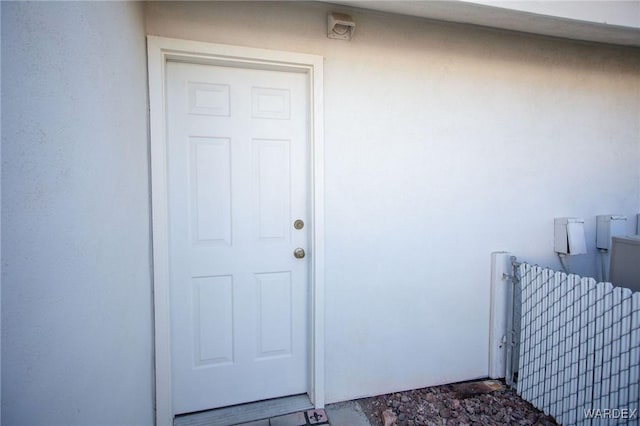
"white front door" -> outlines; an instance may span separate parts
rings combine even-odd
[[[308,392],[309,256],[298,258],[293,253],[298,248],[308,251],[309,115],[307,74],[300,73],[169,62],[166,69],[167,174],[170,274],[172,388],[174,415],[282,396]],[[296,219],[305,222],[301,229],[293,225]]]

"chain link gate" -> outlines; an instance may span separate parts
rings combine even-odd
[[[510,282],[508,299],[506,377],[507,384],[516,388],[519,395],[547,414],[555,417],[558,422],[566,425],[611,424],[640,424],[638,412],[640,404],[640,293],[606,283],[597,283],[593,278],[585,278],[519,262],[511,257],[512,273],[507,277]]]

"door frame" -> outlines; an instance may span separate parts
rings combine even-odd
[[[172,404],[170,315],[170,296],[167,177],[165,92],[166,88],[166,63],[170,60],[190,63],[229,66],[254,69],[275,70],[304,73],[308,76],[310,116],[308,127],[310,162],[310,259],[309,288],[310,293],[308,342],[309,348],[309,388],[307,392],[315,408],[323,408],[325,403],[324,314],[324,195],[323,100],[323,56],[167,38],[148,35],[147,42],[149,90],[150,150],[153,266],[155,414],[155,425],[172,425],[174,414]]]

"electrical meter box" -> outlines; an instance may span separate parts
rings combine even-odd
[[[633,291],[640,291],[640,236],[629,236],[625,237],[612,237],[612,244],[610,274],[610,280],[613,285],[629,288]]]
[[[585,236],[584,231],[584,219],[564,217],[565,218],[555,218],[554,223],[554,248],[555,252],[565,255],[577,255],[587,253]]]
[[[611,247],[611,239],[615,236],[623,236],[627,234],[627,219],[625,216],[617,215],[597,215],[596,234],[596,247],[599,249],[604,249],[609,250]]]

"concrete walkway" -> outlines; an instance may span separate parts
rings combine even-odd
[[[325,410],[316,410],[314,409],[257,421],[242,424],[237,426],[306,426],[319,425],[342,426],[371,426],[366,416],[363,412],[359,404],[354,400],[345,402],[327,405]]]
[[[332,426],[370,426],[370,423],[361,408],[358,402],[354,401],[340,402],[342,403],[331,404],[326,407],[327,415]]]

